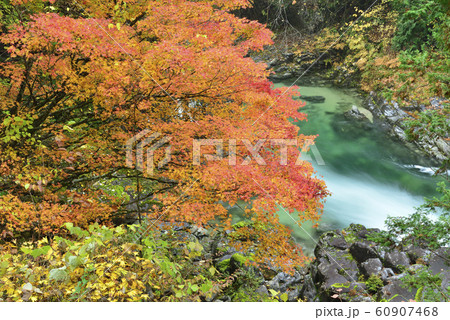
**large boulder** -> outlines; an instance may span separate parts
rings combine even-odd
[[[384,259],[385,263],[386,266],[391,268],[395,271],[397,272],[401,272],[410,265],[410,260],[405,252],[401,252],[397,250],[394,250],[387,253],[386,254]]]
[[[437,251],[430,255],[429,264],[430,269],[433,274],[437,274],[447,270],[449,270],[450,266],[449,261],[450,263],[450,248],[439,248]]]
[[[349,245],[346,241],[343,236],[338,236],[340,237],[335,237],[331,240],[330,245],[331,246],[337,249],[344,250],[348,248],[349,248]]]
[[[375,249],[371,243],[364,241],[365,242],[359,241],[354,243],[350,246],[350,252],[354,259],[359,263],[361,263],[368,260],[369,259],[374,258],[378,258],[378,255]]]
[[[405,248],[405,252],[408,256],[411,262],[412,263],[417,264],[415,263],[427,264],[429,260],[429,257],[431,253],[431,251],[420,247],[409,245],[411,246],[409,246]]]
[[[399,275],[401,276],[391,277],[388,284],[381,289],[382,299],[386,299],[387,301],[396,302],[400,302],[405,301],[414,300],[417,290],[418,289],[408,287],[406,288],[401,280],[404,275]]]
[[[383,268],[382,262],[377,258],[371,258],[361,264],[361,268],[364,275],[368,277],[372,275],[379,275],[381,272]]]
[[[326,256],[328,252],[335,251],[336,249],[343,250],[348,249],[349,245],[341,233],[337,231],[328,231],[321,235],[319,239],[316,247],[314,251],[315,257],[320,258]]]

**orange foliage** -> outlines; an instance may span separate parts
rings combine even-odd
[[[248,216],[264,223],[279,224],[276,212],[281,205],[291,212],[299,211],[300,222],[319,219],[324,199],[328,193],[323,181],[317,178],[311,164],[304,162],[295,164],[300,152],[295,148],[289,149],[288,165],[279,165],[280,147],[267,144],[259,150],[267,165],[244,162],[249,154],[242,142],[237,144],[237,165],[230,166],[227,159],[192,164],[192,147],[194,138],[223,139],[225,151],[230,151],[228,139],[247,139],[254,145],[261,139],[297,139],[301,144],[315,137],[299,135],[298,128],[288,120],[305,120],[306,116],[298,111],[302,103],[292,98],[297,94],[295,90],[274,89],[267,79],[266,65],[254,62],[248,55],[250,51],[259,50],[271,43],[271,33],[259,23],[236,17],[229,11],[250,4],[245,0],[163,1],[79,1],[84,8],[81,15],[64,16],[65,10],[55,13],[38,13],[10,28],[8,33],[0,35],[0,40],[7,49],[11,59],[0,64],[0,173],[0,187],[9,194],[1,194],[0,225],[1,230],[17,232],[32,231],[40,235],[56,232],[60,225],[69,220],[82,226],[98,220],[106,221],[113,211],[126,207],[122,202],[99,195],[99,183],[109,179],[119,179],[117,174],[137,176],[125,167],[125,144],[129,138],[145,128],[171,137],[172,161],[152,175],[144,172],[142,179],[151,185],[142,190],[154,204],[143,212],[151,219],[163,216],[166,220],[185,221],[202,225],[230,221],[224,202],[233,204],[240,200],[253,203]],[[282,248],[289,238],[287,231],[262,235],[264,247]],[[279,259],[298,256],[298,251],[294,250]],[[163,157],[164,150],[158,150],[155,159]]]

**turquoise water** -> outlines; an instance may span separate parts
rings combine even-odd
[[[301,132],[305,134],[318,134],[316,141],[316,150],[307,153],[319,176],[322,176],[332,194],[326,201],[323,217],[318,229],[312,229],[310,224],[305,224],[300,228],[294,224],[291,217],[281,210],[279,214],[282,223],[291,227],[296,240],[302,244],[307,253],[311,253],[318,235],[323,231],[345,227],[352,223],[360,223],[370,227],[383,228],[386,216],[407,215],[414,212],[414,208],[421,204],[424,196],[431,196],[435,194],[437,178],[414,169],[407,169],[411,165],[418,165],[425,168],[432,165],[428,160],[423,158],[407,147],[391,138],[368,122],[363,124],[345,119],[342,114],[353,106],[362,107],[362,102],[356,92],[330,87],[309,87],[300,85],[300,94],[307,96],[325,96],[325,103],[307,103],[301,111],[308,115],[308,121],[298,123]],[[289,83],[277,83],[276,87],[291,85]],[[238,209],[232,209],[238,215]]]

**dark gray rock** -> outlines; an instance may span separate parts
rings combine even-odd
[[[405,118],[409,117],[404,111],[400,109],[400,108],[396,102],[391,103],[393,104],[384,104],[381,109],[381,111],[387,121],[388,121],[392,124],[396,124],[397,123]]]
[[[277,72],[278,70],[276,72],[276,73],[269,76],[269,79],[273,81],[280,80],[285,80],[290,79],[294,77],[294,74],[291,72]]]
[[[225,260],[231,259],[231,258],[233,254],[226,254],[222,256],[217,259],[217,263],[221,262]]]
[[[217,301],[226,302],[231,302],[232,300],[230,296],[226,295],[224,296],[223,296]]]
[[[359,269],[356,262],[350,254],[344,251],[337,251],[333,254],[330,253],[330,259],[332,258],[333,263],[337,264],[338,273],[342,275],[348,279],[348,281],[353,281],[353,282],[357,281],[359,273]]]
[[[402,273],[398,274],[394,274],[393,276],[389,277],[388,277],[387,281],[390,282],[395,281],[393,280],[398,280],[406,276],[406,273]]]
[[[206,229],[195,225],[191,228],[190,232],[196,237],[200,239],[208,236],[209,234],[209,230]]]
[[[286,291],[288,295],[288,302],[297,302],[299,298],[300,292],[300,288],[298,285],[297,287],[291,288]]]
[[[343,297],[343,301],[348,302],[374,302],[373,298],[369,296],[359,295],[354,295],[354,296],[347,294],[346,293]]]
[[[340,236],[342,237],[336,237],[331,240],[330,245],[336,248],[341,250],[345,250],[345,249],[349,248],[349,244],[345,241],[344,237]]]
[[[450,270],[448,270],[443,272],[442,271],[441,276],[442,280],[441,287],[444,292],[446,292],[450,286]]]
[[[366,242],[354,242],[350,247],[350,252],[353,257],[357,262],[361,263],[368,260],[369,259],[374,258],[378,258],[378,255],[376,251],[371,244],[370,244]]]
[[[294,76],[292,72],[286,72],[284,73],[280,75],[279,74],[279,79],[284,79],[282,80],[293,78],[291,77],[295,77]]]
[[[396,125],[393,126],[393,131],[394,135],[398,137],[399,139],[403,141],[407,141],[407,135],[404,130],[400,127]]]
[[[424,263],[428,263],[430,254],[431,254],[431,251],[418,247],[412,246],[412,245],[404,249],[409,258],[412,263],[417,263],[419,262]]]
[[[325,299],[330,296],[335,292],[336,287],[333,287],[333,285],[340,284],[348,284],[349,282],[346,277],[345,277],[341,275],[336,272],[329,272],[328,274],[325,282],[323,282],[319,288],[319,293],[322,299]]]
[[[381,280],[385,283],[387,283],[389,278],[394,277],[395,275],[394,271],[390,268],[383,268],[380,273],[379,276]]]
[[[261,270],[261,271],[263,275],[265,280],[271,280],[280,272],[278,268],[270,266],[266,267],[262,267]]]
[[[290,52],[287,52],[282,54],[284,59],[285,59],[285,63],[290,63],[294,61],[295,54]]]
[[[406,146],[413,146],[413,151],[419,151],[433,157],[439,163],[449,158],[450,154],[450,143],[444,139],[449,137],[423,136],[412,144],[406,142],[405,127],[405,120],[412,117],[404,111],[425,111],[425,106],[412,103],[408,106],[404,106],[400,107],[396,101],[387,101],[380,96],[373,92],[371,92],[365,103],[365,107],[370,110],[375,117],[379,127],[385,127],[390,135],[404,141]],[[440,98],[432,99],[432,100],[437,109],[443,106],[442,100]]]
[[[315,280],[319,283],[321,283],[324,288],[328,288],[335,283],[344,283],[349,281],[349,279],[338,273],[338,267],[336,263],[327,261],[322,261],[318,266],[317,273],[317,277]]]
[[[357,106],[353,105],[351,109],[347,111],[343,114],[346,119],[351,120],[363,121],[367,121],[369,120],[366,115],[360,112]]]
[[[282,66],[280,67],[275,70],[274,71],[276,75],[279,75],[283,73],[288,71],[288,68],[286,66]]]
[[[364,240],[365,243],[373,245],[376,243],[365,240],[368,238],[367,237],[368,235],[374,232],[378,232],[381,230],[377,228],[370,228],[368,229],[364,226],[360,224],[350,224],[350,226],[348,227],[346,232],[352,234],[359,239]]]
[[[328,297],[323,300],[328,301],[338,301],[346,302],[355,301],[353,302],[362,301],[366,300],[361,298],[367,294],[366,284],[363,282],[353,282],[351,283],[344,283],[341,285],[337,284],[329,291],[331,291]],[[366,301],[373,301],[371,299]]]
[[[429,266],[432,273],[435,274],[445,271],[450,269],[449,263],[450,255],[450,248],[441,248],[437,250],[436,251],[436,252],[431,254],[429,261]]]
[[[415,273],[421,272],[419,271],[425,268],[425,266],[421,264],[415,264],[410,266],[409,266],[407,270],[409,272],[412,274],[417,274]]]
[[[267,287],[264,285],[262,285],[256,289],[255,292],[259,295],[264,297],[265,296],[269,296],[269,293]]]
[[[267,282],[269,288],[273,289],[277,291],[284,292],[290,287],[301,283],[303,278],[303,276],[297,271],[295,271],[293,275],[288,274],[284,272],[281,272],[276,275],[273,279]]]
[[[395,271],[397,272],[401,272],[403,268],[401,267],[406,268],[410,265],[410,261],[406,253],[398,251],[399,250],[393,250],[393,251],[386,253],[384,260],[386,266],[391,268]]]
[[[271,67],[278,66],[281,62],[279,59],[275,58],[273,59],[269,62],[269,67]]]
[[[318,292],[311,276],[309,274],[304,277],[303,285],[300,290],[299,295],[300,298],[309,302],[314,302],[318,301]]]
[[[366,284],[363,282],[354,282],[350,283],[345,285],[346,286],[338,287],[337,286],[335,287],[341,289],[340,293],[348,293],[353,291],[353,292],[361,294],[366,293]]]
[[[304,62],[305,61],[314,60],[316,59],[315,55],[312,55],[314,54],[307,52],[309,53],[306,53],[300,56],[295,59],[297,64],[298,62],[299,64]]]
[[[348,248],[349,246],[342,235],[335,231],[329,231],[322,234],[319,239],[315,249],[314,253],[317,258],[325,257],[327,256],[327,252],[332,251],[336,249],[344,250]]]
[[[383,266],[379,258],[371,258],[361,264],[362,271],[364,275],[368,277],[372,275],[380,275],[383,268]]]
[[[395,279],[392,277],[389,283],[381,289],[382,298],[392,302],[397,302],[408,301],[415,298],[415,295],[418,289],[405,288],[402,286],[402,282],[398,277]]]
[[[326,98],[322,96],[301,96],[300,99],[303,100],[314,103],[324,103]]]
[[[328,251],[325,256],[318,260],[318,265],[315,276],[316,281],[320,283],[325,283],[327,288],[333,280],[331,279],[337,278],[346,279],[340,282],[355,282],[358,278],[358,267],[356,262],[348,252],[339,250],[334,251]],[[338,277],[338,275],[342,277]]]

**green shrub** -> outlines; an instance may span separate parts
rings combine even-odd
[[[383,282],[380,278],[375,275],[371,275],[367,280],[365,283],[368,292],[374,294],[378,292],[378,290],[384,286]]]

